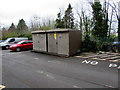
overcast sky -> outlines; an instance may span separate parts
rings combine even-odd
[[[23,18],[27,23],[29,22],[30,18],[34,15],[36,15],[40,17],[45,17],[50,16],[48,17],[56,18],[58,11],[59,13],[59,8],[66,9],[69,3],[71,3],[72,7],[74,7],[78,4],[79,6],[79,4],[84,6],[85,8],[86,4],[85,5],[86,1],[87,0],[0,0],[0,25],[10,26],[10,25],[12,22],[16,24],[14,25],[17,25],[19,20]]]
[[[72,6],[73,5],[74,5],[79,1],[81,0],[0,0],[0,23],[6,25],[4,26],[11,24],[12,22],[16,24],[18,23],[19,19],[23,19],[22,18],[26,21],[28,21],[29,20],[31,16],[36,15],[41,17],[45,17],[44,16],[46,17],[48,16],[52,17],[56,17],[57,13],[59,12],[59,8],[66,8],[70,2]]]

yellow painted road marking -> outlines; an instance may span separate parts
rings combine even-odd
[[[120,59],[120,55],[116,54],[110,54],[112,55],[106,54],[102,54],[104,55],[99,54],[101,55],[87,55],[83,56],[83,55],[78,56],[80,55],[74,57],[80,58],[89,59],[100,60],[104,61],[107,60],[111,62],[119,62],[120,61],[119,57]]]
[[[117,57],[110,57],[106,58],[107,60],[116,59],[120,58],[119,56],[115,56]]]
[[[111,62],[118,62],[120,60],[108,60]]]
[[[83,56],[76,56],[74,57],[78,57],[78,58]]]
[[[100,60],[106,60],[106,59],[94,58],[91,59]]]
[[[0,90],[1,90],[6,87],[2,85],[0,85]]]
[[[86,59],[90,57],[81,57]]]
[[[114,61],[110,60],[108,61],[113,62],[119,62],[116,60]]]
[[[83,58],[88,58],[90,57],[82,56],[76,56],[74,57]]]

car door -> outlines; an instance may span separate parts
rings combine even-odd
[[[28,49],[32,49],[33,47],[32,41],[28,41]]]
[[[22,49],[28,49],[29,48],[29,44],[28,41],[26,41],[22,43]]]

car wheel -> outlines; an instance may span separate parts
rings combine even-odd
[[[17,52],[21,51],[21,49],[22,48],[18,47],[16,49]]]
[[[5,48],[8,49],[9,49],[9,48],[8,44]]]

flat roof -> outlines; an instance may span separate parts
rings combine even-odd
[[[76,30],[70,29],[55,29],[51,30],[39,30],[31,32],[32,34],[36,34],[48,32],[65,32],[74,31]]]
[[[38,30],[30,32],[33,34],[40,33],[45,33],[47,31],[43,30]]]
[[[45,32],[60,32],[71,31],[73,29],[56,29],[52,30],[48,30]]]

